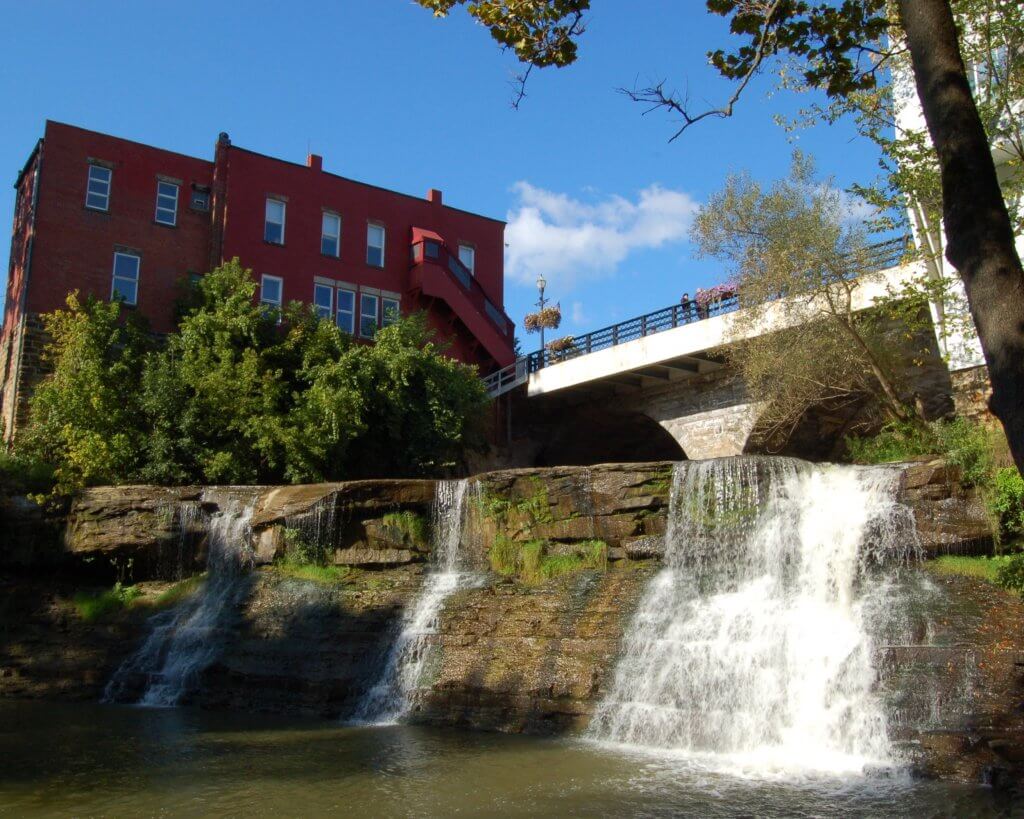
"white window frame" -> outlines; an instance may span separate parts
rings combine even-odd
[[[474,245],[463,242],[458,243],[458,259],[469,272],[471,276],[475,276],[475,255],[476,249]],[[467,265],[463,257],[463,250],[469,251],[471,263]]]
[[[389,326],[397,322],[401,317],[401,306],[400,299],[386,296],[381,297],[380,319],[379,326],[382,328]],[[389,305],[394,311],[394,317],[389,320]]]
[[[386,228],[384,224],[374,221],[367,222],[366,245],[366,262],[368,266],[382,269],[385,267],[386,251]],[[376,249],[377,245],[370,245],[370,234],[373,229],[379,229],[381,234],[380,255],[380,263],[378,264],[370,261],[370,251],[371,247]]]
[[[364,292],[360,292],[359,297],[359,325],[358,329],[360,338],[369,339],[373,339],[380,328],[379,310],[380,306],[380,297],[375,294]],[[364,303],[370,300],[373,301],[372,319],[374,324],[372,333],[368,334],[364,332],[363,321],[364,318],[371,319],[371,313],[364,311]]]
[[[261,278],[260,295],[260,304],[268,306],[280,310],[283,302],[283,278],[268,274],[262,274]],[[268,280],[277,282],[278,286],[278,300],[274,301],[270,300],[265,297],[265,287]]]
[[[274,197],[267,197],[265,207],[264,241],[271,244],[281,245],[285,245],[285,233],[287,204],[284,200]],[[274,241],[268,238],[267,233],[267,229],[269,225],[279,223],[271,221],[269,212],[271,203],[279,205],[281,209],[280,234],[280,241]]]
[[[333,258],[340,258],[340,240],[342,227],[340,214],[328,211],[324,211],[322,215],[321,236],[321,254]],[[335,253],[326,253],[324,249],[324,243],[325,239],[332,239],[335,243]],[[327,232],[326,228],[326,224],[329,219],[334,220],[336,227],[336,231],[333,235]]]
[[[358,296],[356,291],[350,288],[338,287],[335,297],[335,321],[340,330],[354,337],[356,333],[357,308],[359,304]],[[342,293],[348,294],[352,298],[350,310],[342,310]],[[348,328],[341,326],[340,316],[347,313],[350,326]]]
[[[179,200],[180,185],[163,180],[157,180],[157,189],[155,213],[154,219],[159,224],[172,227],[176,226]],[[161,206],[161,199],[171,199],[171,194],[162,191],[163,186],[173,189],[173,206],[169,208],[165,205]],[[165,213],[170,212],[170,221],[161,218],[161,212]]]
[[[108,212],[112,187],[112,170],[106,166],[100,165],[94,162],[90,162],[87,178],[87,186],[85,202],[86,208],[102,212]],[[101,194],[90,190],[91,185],[94,181],[106,185],[106,192]],[[104,203],[102,207],[90,203],[90,196],[102,197]],[[94,180],[93,175],[93,170],[106,173],[106,179],[102,179],[98,178]]]
[[[321,319],[332,319],[334,312],[334,287],[326,284],[315,283],[313,301],[314,311]],[[328,305],[321,305],[318,301],[318,295],[325,292],[328,296]]]
[[[119,300],[126,305],[133,306],[137,306],[140,275],[141,271],[141,257],[136,254],[120,251],[115,251],[114,256],[112,270],[111,297],[111,301]],[[117,271],[118,263],[118,256],[135,260],[135,274],[134,279],[123,275],[119,275]],[[119,280],[129,282],[134,285],[134,299],[130,300],[124,297],[118,291],[116,285]]]

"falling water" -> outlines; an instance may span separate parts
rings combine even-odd
[[[882,583],[873,567],[883,563],[902,563],[915,556],[916,540],[909,511],[894,501],[895,470],[815,465],[789,459],[741,457],[679,464],[674,471],[664,568],[652,579],[627,634],[611,690],[596,712],[588,733],[597,740],[679,752],[705,763],[750,772],[855,772],[892,762],[884,709],[873,691],[876,675],[865,607]]]
[[[173,707],[196,690],[201,672],[216,659],[222,646],[226,622],[244,592],[244,586],[240,581],[251,564],[250,527],[253,505],[236,498],[229,498],[221,510],[210,519],[208,533],[207,578],[201,591],[174,608],[151,617],[151,632],[139,650],[122,664],[105,689],[104,700],[110,702],[133,701],[141,678],[146,688],[137,702],[142,705],[161,707]]]
[[[433,512],[433,565],[426,576],[422,590],[403,618],[400,632],[389,650],[382,673],[358,707],[354,720],[361,723],[383,724],[397,722],[412,708],[413,696],[420,685],[436,636],[443,602],[454,592],[475,583],[475,575],[460,566],[460,552],[468,481],[438,481]]]

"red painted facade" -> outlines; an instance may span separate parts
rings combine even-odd
[[[445,206],[437,190],[422,199],[325,173],[320,157],[310,156],[304,165],[267,157],[232,145],[225,134],[217,140],[212,162],[49,121],[44,134],[19,177],[2,340],[4,418],[10,431],[26,321],[61,306],[70,291],[111,298],[115,252],[138,257],[137,309],[148,318],[155,332],[168,332],[174,327],[174,306],[182,280],[236,256],[260,278],[265,275],[281,279],[284,300],[313,304],[315,283],[352,293],[358,315],[361,294],[399,300],[402,314],[424,310],[454,356],[487,372],[513,362],[513,325],[503,313],[503,222]],[[285,205],[284,243],[265,240],[265,217],[268,197]],[[161,224],[157,217],[158,183],[178,187],[174,225]],[[340,249],[336,257],[322,252],[321,233],[325,211],[340,217]],[[385,238],[382,266],[367,263],[367,225],[383,226]],[[110,194],[86,204],[91,164],[110,182],[93,186]],[[458,261],[460,243],[474,250],[473,276]]]

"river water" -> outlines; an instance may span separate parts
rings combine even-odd
[[[352,817],[545,816],[917,816],[1009,816],[1013,811],[985,788],[912,780],[904,776],[751,778],[714,773],[687,759],[627,752],[579,739],[550,739],[468,733],[403,726],[352,728],[333,723],[192,710],[0,701],[0,815],[23,817],[66,816],[348,816]]]

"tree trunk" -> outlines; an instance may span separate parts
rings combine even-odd
[[[1024,271],[1014,245],[1013,232],[997,178],[988,143],[968,82],[949,0],[898,0],[899,13],[910,51],[917,91],[941,170],[943,221],[947,238],[946,256],[962,277],[993,387],[990,409],[1002,422],[1016,465],[1024,474]]]

